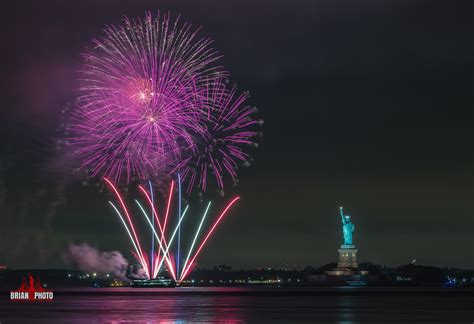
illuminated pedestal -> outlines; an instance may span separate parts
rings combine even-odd
[[[326,275],[339,276],[345,276],[352,275],[356,274],[358,266],[357,261],[357,250],[354,245],[341,245],[339,252],[339,259],[337,264],[337,268],[330,271],[326,271]]]
[[[337,251],[339,251],[339,258],[337,266],[339,268],[356,268],[358,267],[357,260],[357,251],[358,251],[355,247],[355,245],[341,245],[341,248]]]

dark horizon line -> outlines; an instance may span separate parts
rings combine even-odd
[[[233,266],[229,266],[233,269],[226,271],[221,271],[224,272],[251,271],[255,270],[260,271],[268,271],[275,270],[279,271],[283,270],[292,271],[305,271],[305,269],[310,268],[317,270],[317,269],[333,264],[337,264],[337,262],[330,262],[319,266],[307,265],[303,267],[285,268],[264,267],[250,268],[233,268]],[[474,271],[474,268],[468,268],[453,266],[439,266],[423,264],[413,264],[409,263],[405,264],[400,264],[393,266],[388,266],[384,264],[378,264],[370,262],[363,262],[359,264],[369,264],[375,266],[379,266],[385,268],[395,268],[403,266],[414,265],[412,266],[431,267],[441,269],[456,269],[468,271]],[[64,271],[74,271],[86,273],[89,271],[83,271],[78,269],[64,268],[8,268],[0,270],[1,271]],[[220,271],[213,268],[196,268],[192,271]],[[107,272],[90,271],[92,272],[103,273]],[[230,265],[222,264],[228,266]]]

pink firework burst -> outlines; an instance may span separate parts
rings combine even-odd
[[[227,74],[216,63],[220,56],[211,47],[212,40],[197,37],[198,30],[192,30],[190,24],[181,24],[178,18],[173,23],[168,15],[153,17],[149,12],[144,19],[133,20],[125,19],[123,26],[106,28],[104,36],[100,39],[94,41],[95,47],[85,55],[85,63],[81,72],[82,84],[79,90],[80,94],[69,130],[73,134],[70,140],[75,152],[81,159],[81,168],[88,170],[91,176],[106,176],[117,182],[125,179],[127,183],[134,177],[142,179],[151,176],[159,170],[164,169],[173,161],[179,160],[182,149],[194,151],[194,141],[191,134],[204,134],[206,130],[203,124],[202,108],[205,103],[206,82]]]

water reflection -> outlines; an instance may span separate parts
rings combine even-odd
[[[22,304],[10,302],[6,295],[0,295],[0,323],[29,323],[33,318],[35,323],[159,323],[212,322],[240,323],[245,322],[314,322],[319,321],[344,323],[365,322],[370,321],[375,322],[438,321],[455,322],[471,320],[474,316],[474,294],[468,295],[464,293],[444,295],[439,291],[429,292],[418,290],[411,291],[388,288],[359,288],[355,290],[317,287],[313,288],[219,288],[133,289],[129,288],[80,290],[73,292],[55,293],[55,300],[47,304]]]
[[[97,319],[101,322],[115,323],[132,322],[157,323],[184,323],[190,321],[240,323],[244,321],[244,317],[242,303],[242,297],[238,296],[207,296],[184,293],[178,296],[166,293],[162,295],[146,296],[107,296],[99,299],[91,303],[90,299],[82,301],[81,309],[87,309],[92,314],[105,310]]]
[[[355,323],[354,312],[355,312],[354,307],[355,307],[354,302],[354,296],[340,296],[338,299],[337,303],[338,307],[338,316],[339,318],[338,323],[343,324],[350,324]]]

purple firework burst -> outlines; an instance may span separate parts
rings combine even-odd
[[[88,171],[90,176],[107,177],[116,183],[138,179],[175,176],[175,172],[180,172],[187,183],[188,194],[197,185],[205,192],[211,182],[223,190],[226,177],[237,183],[237,169],[239,164],[249,162],[248,148],[256,145],[254,140],[261,133],[256,130],[262,122],[255,119],[256,109],[247,105],[248,93],[238,94],[235,87],[227,89],[225,81],[229,74],[217,63],[220,56],[211,46],[212,40],[199,38],[189,24],[180,24],[179,19],[172,22],[168,15],[153,17],[149,12],[144,19],[133,20],[125,19],[122,26],[106,28],[103,38],[94,41],[94,48],[84,55],[85,63],[81,71],[82,81],[79,91],[78,103],[73,112],[69,130],[72,135],[69,141],[81,160],[80,168]]]
[[[69,140],[75,151],[81,158],[81,168],[88,170],[91,176],[99,175],[109,177],[118,183],[125,178],[128,184],[132,177],[142,178],[151,176],[156,170],[166,168],[173,161],[180,160],[180,154],[183,147],[193,152],[194,142],[191,134],[201,134],[207,132],[203,126],[202,108],[205,104],[206,85],[209,81],[227,74],[216,63],[220,55],[210,47],[212,40],[197,38],[197,30],[192,30],[189,24],[180,24],[179,19],[171,23],[169,15],[153,17],[149,12],[144,19],[133,20],[125,19],[123,26],[106,28],[104,37],[94,41],[95,46],[90,52],[84,55],[85,59],[78,102],[69,129],[73,135]]]
[[[238,94],[235,86],[228,90],[223,79],[215,79],[208,82],[206,89],[203,93],[205,104],[201,112],[201,118],[207,121],[207,131],[195,133],[193,150],[188,150],[188,157],[183,156],[174,170],[180,170],[183,178],[187,183],[188,194],[196,184],[205,192],[208,186],[208,179],[212,179],[219,190],[224,189],[224,179],[228,177],[237,183],[237,169],[240,163],[249,163],[251,156],[246,152],[248,148],[257,146],[255,139],[262,134],[256,129],[264,122],[255,118],[257,108],[247,105],[248,93]]]

